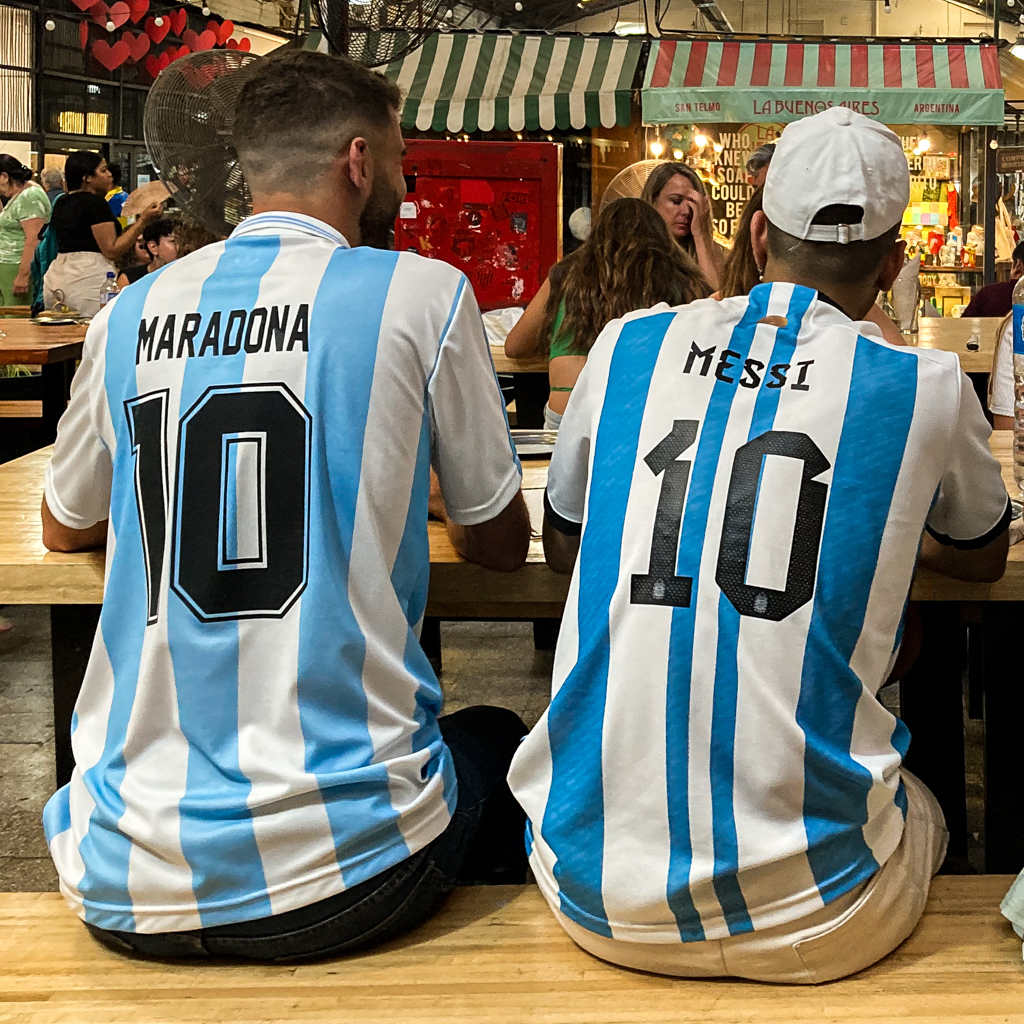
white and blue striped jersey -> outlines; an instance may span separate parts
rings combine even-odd
[[[416,637],[427,599],[429,470],[435,466],[451,519],[470,526],[498,515],[519,489],[521,477],[475,299],[465,277],[442,261],[348,245],[336,231],[311,217],[268,212],[248,219],[226,242],[200,250],[129,287],[93,321],[46,479],[46,500],[57,520],[79,529],[109,517],[105,593],[100,622],[73,724],[74,776],[48,803],[43,820],[65,898],[85,920],[103,928],[158,933],[262,918],[310,904],[373,877],[426,845],[446,828],[456,799],[455,769],[438,730],[441,690]]]
[[[532,868],[549,903],[586,930],[624,941],[664,943],[722,938],[793,921],[846,894],[879,870],[901,839],[907,803],[899,771],[909,740],[906,728],[875,699],[894,654],[923,529],[966,546],[983,544],[1005,526],[1008,501],[979,402],[953,354],[889,346],[871,324],[855,323],[812,290],[787,284],[761,284],[745,297],[637,313],[608,326],[595,345],[568,405],[551,463],[547,494],[548,520],[565,533],[583,531],[555,658],[551,706],[517,752],[508,780],[528,815]]]

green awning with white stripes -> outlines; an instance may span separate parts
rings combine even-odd
[[[455,132],[536,129],[553,130],[631,123],[631,88],[643,45],[641,40],[627,38],[512,35],[492,33],[441,33],[431,36],[421,48],[382,69],[388,78],[399,85],[406,97],[402,118],[403,128]]]

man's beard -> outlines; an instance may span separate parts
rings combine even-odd
[[[387,182],[377,179],[374,183],[367,204],[360,217],[361,245],[381,249],[392,249],[394,241],[394,225],[400,209],[401,201],[396,191]]]

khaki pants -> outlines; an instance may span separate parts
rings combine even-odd
[[[942,812],[931,791],[905,769],[902,773],[908,800],[908,811],[902,841],[879,872],[863,885],[811,915],[777,927],[720,940],[674,944],[637,943],[605,938],[582,928],[556,910],[556,918],[574,941],[591,954],[624,967],[680,977],[735,977],[779,983],[813,984],[838,979],[866,968],[890,953],[912,933],[924,910],[932,877],[944,861],[948,837]]]
[[[83,252],[58,254],[44,276],[44,306],[51,309],[57,299],[84,316],[94,317],[100,309],[99,293],[108,272],[116,272],[114,266],[99,253]]]

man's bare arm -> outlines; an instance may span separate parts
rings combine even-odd
[[[42,527],[42,538],[44,546],[50,551],[69,552],[82,551],[104,546],[107,538],[108,520],[103,520],[88,528],[81,530],[72,529],[59,522],[51,513],[44,496],[41,509]]]
[[[919,565],[958,579],[975,582],[996,582],[1002,577],[1005,571],[1009,542],[1008,530],[1004,530],[984,546],[976,549],[959,549],[951,545],[940,544],[928,533],[924,534],[919,559]]]

